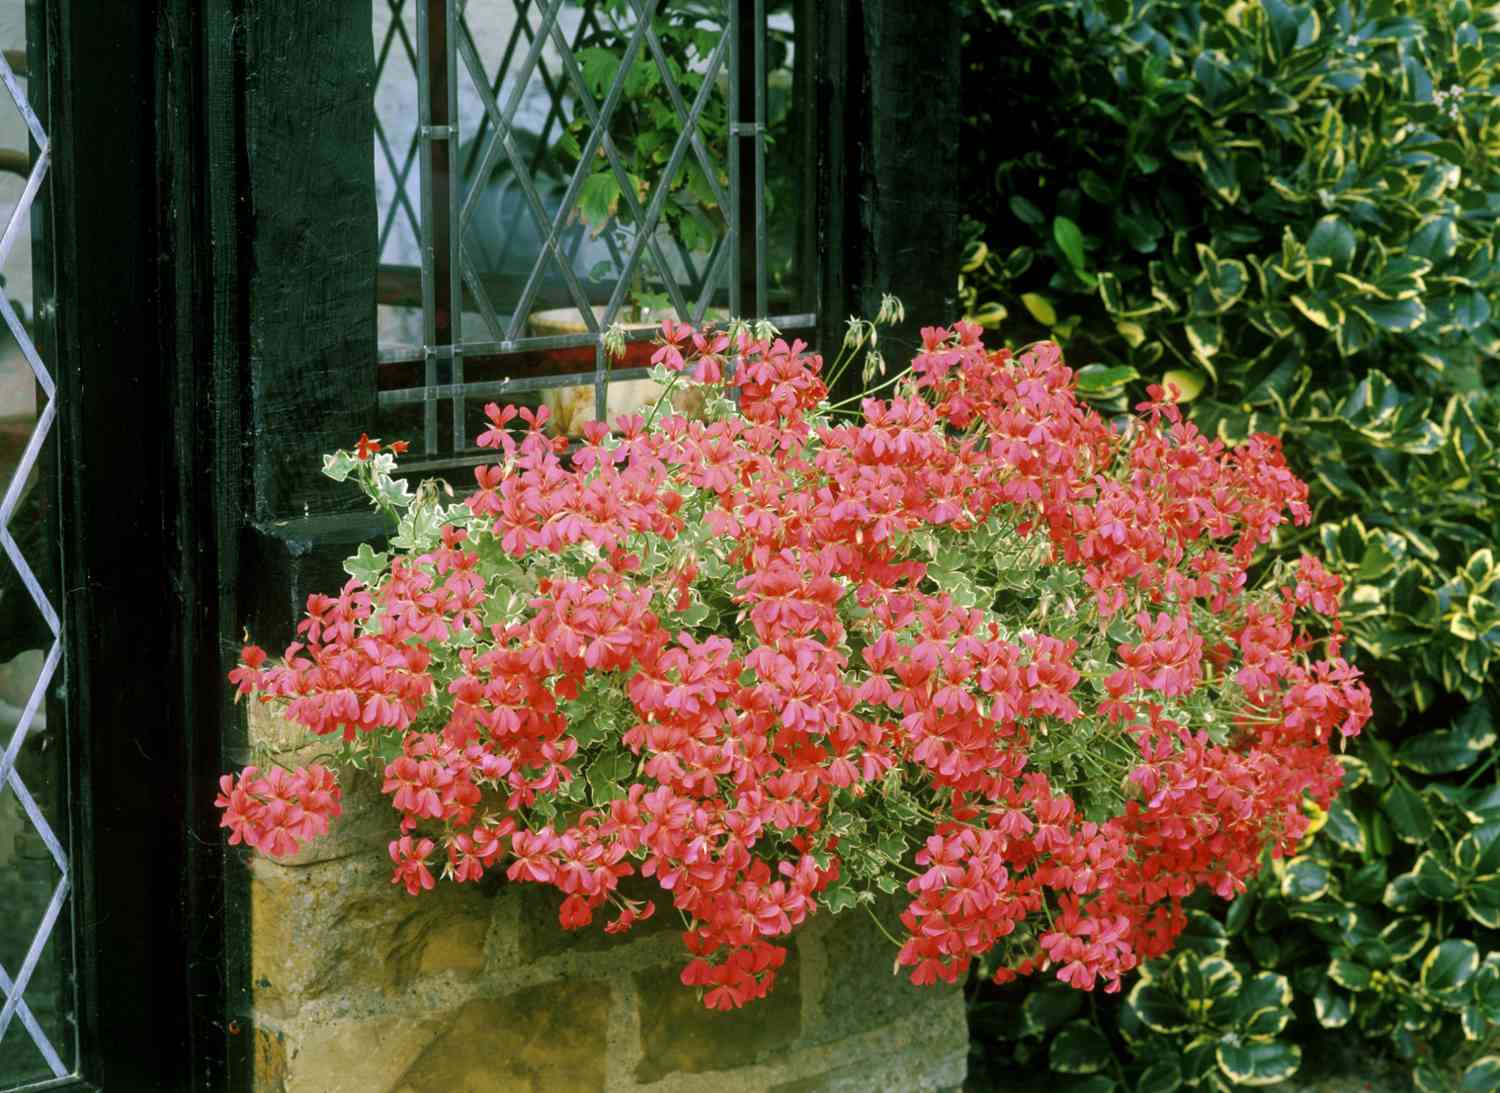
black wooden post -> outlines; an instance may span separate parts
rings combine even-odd
[[[273,648],[287,641],[308,593],[338,586],[344,543],[375,537],[382,525],[357,510],[362,499],[319,475],[321,454],[352,446],[362,431],[373,430],[377,412],[375,290],[378,228],[373,169],[374,54],[371,1],[326,4],[288,4],[275,0],[243,0],[234,26],[242,38],[243,115],[241,135],[247,167],[238,198],[249,207],[242,228],[243,260],[250,276],[244,303],[249,342],[253,484],[250,503],[257,534],[240,576],[248,602],[246,620],[255,639]]]
[[[257,522],[293,519],[352,507],[349,494],[318,475],[318,454],[349,446],[375,421],[375,286],[377,219],[373,174],[374,58],[370,1],[291,5],[279,0],[242,0],[235,27],[242,40],[244,187],[239,199],[247,204],[243,259],[249,272],[247,317],[251,354],[251,419],[253,423],[253,513]]]
[[[862,220],[865,236],[860,285],[864,315],[873,318],[881,293],[890,292],[903,299],[908,321],[887,339],[905,350],[918,346],[920,326],[948,323],[957,318],[958,232],[959,210],[957,182],[960,126],[959,5],[948,3],[913,4],[905,0],[864,0],[864,46],[869,82],[868,143],[863,152]],[[891,360],[898,369],[907,362]]]
[[[212,803],[221,754],[227,638],[239,613],[232,579],[243,516],[239,434],[243,335],[232,304],[238,269],[232,218],[235,167],[212,162],[220,137],[204,74],[223,73],[223,53],[205,59],[205,42],[230,51],[233,36],[208,34],[194,0],[100,6],[83,0],[47,0],[37,7],[45,64],[31,86],[44,103],[53,156],[47,218],[37,239],[57,272],[55,311],[39,310],[49,362],[57,371],[59,503],[64,539],[65,700],[74,795],[83,805],[71,851],[76,876],[79,1021],[84,1079],[110,1090],[216,1088],[226,1082],[222,855]]]
[[[957,319],[958,227],[957,171],[960,114],[958,4],[914,4],[906,0],[827,0],[821,4],[819,94],[822,158],[819,165],[821,281],[819,338],[825,354],[837,353],[850,311],[874,319],[883,293],[895,294],[905,303],[906,322],[880,340],[889,365],[900,370],[920,344],[919,327]],[[837,395],[848,397],[859,389],[858,369],[849,369]]]

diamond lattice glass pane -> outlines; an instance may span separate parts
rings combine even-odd
[[[464,253],[467,280],[481,324],[465,323],[468,340],[507,336],[548,336],[571,311],[576,328],[589,329],[587,314],[604,304],[606,324],[624,308],[668,305],[690,316],[704,285],[709,259],[723,230],[726,54],[721,0],[599,0],[595,3],[513,3],[508,0],[471,0],[466,9],[460,104],[465,166]],[[655,7],[653,18],[643,23],[639,12]]]
[[[554,150],[573,118],[566,97],[565,55],[573,50],[594,16],[587,5],[544,0],[469,0],[458,44],[462,246],[469,303],[463,327],[467,342],[533,334],[517,310],[524,298],[531,302],[527,310],[579,306],[590,298],[581,264],[590,260],[591,247],[579,225],[560,223],[559,211],[567,204],[570,179]]]
[[[419,266],[420,213],[418,117],[417,108],[416,5],[424,0],[374,0],[372,30],[376,61],[374,158],[381,269],[378,279],[379,344],[388,355],[408,355],[421,344],[422,318]]]
[[[0,189],[0,455],[0,906],[5,912],[0,928],[0,1089],[71,1073],[75,1062],[68,925],[70,873],[64,848],[67,782],[60,725],[48,723],[48,697],[58,679],[61,650],[57,601],[55,515],[50,509],[55,465],[51,435],[56,414],[52,376],[35,343],[30,223],[48,161],[47,137],[26,102],[26,78],[0,59]],[[7,57],[25,56],[24,3],[0,2],[0,43]]]

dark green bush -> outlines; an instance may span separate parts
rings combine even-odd
[[[1306,531],[1345,582],[1345,626],[1377,695],[1377,720],[1350,760],[1350,791],[1299,860],[1267,869],[1254,891],[1231,906],[1203,904],[1226,924],[1212,944],[1149,971],[1153,981],[1203,986],[1185,1023],[1150,1019],[1163,1005],[1103,1005],[1097,1041],[1076,1030],[1050,1056],[1056,1070],[1075,1044],[1107,1044],[1114,1058],[1074,1080],[1097,1090],[1228,1086],[1253,1057],[1269,1077],[1302,1042],[1307,1059],[1334,1057],[1334,1044],[1399,1060],[1427,1088],[1448,1088],[1500,1031],[1500,792],[1490,750],[1500,695],[1500,395],[1500,266],[1495,255],[1500,204],[1500,101],[1489,84],[1500,68],[1500,7],[1457,0],[1373,0],[1295,5],[1276,0],[1041,0],[1007,7],[985,0],[969,5],[965,43],[967,249],[961,292],[970,316],[1020,342],[1053,337],[1081,369],[1079,387],[1102,407],[1123,409],[1149,381],[1176,383],[1199,427],[1233,444],[1255,430],[1282,436],[1292,465],[1313,484],[1315,520]],[[1010,1006],[1051,1012],[1028,996],[981,991],[975,1029],[998,1031],[1009,1061],[1041,1066],[1065,1018],[1004,1023]],[[1283,974],[1294,989],[1285,1026],[1269,1037],[1244,1032],[1210,988],[1231,980]],[[1497,1089],[1498,1062],[1477,1064],[1463,1088]],[[1308,539],[1288,534],[1277,549],[1295,553]]]

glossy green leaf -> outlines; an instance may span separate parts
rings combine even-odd
[[[1322,833],[1344,850],[1361,855],[1368,851],[1368,841],[1359,822],[1341,797],[1331,803]]]
[[[1070,218],[1059,216],[1053,220],[1053,238],[1075,270],[1086,269],[1086,257],[1082,233],[1076,224]]]
[[[1216,319],[1207,317],[1191,318],[1182,329],[1199,363],[1205,363],[1219,352],[1223,339],[1222,327]]]
[[[1488,1055],[1476,1060],[1465,1069],[1459,1083],[1460,1093],[1491,1093],[1500,1088],[1500,1055]]]
[[[1348,1024],[1354,1012],[1355,1003],[1353,999],[1326,979],[1313,996],[1316,1019],[1324,1028],[1341,1028]]]
[[[1053,304],[1045,297],[1032,293],[1022,294],[1021,300],[1024,307],[1039,323],[1049,327],[1053,326],[1057,321],[1057,315]]]
[[[1428,1064],[1420,1064],[1413,1068],[1411,1075],[1413,1084],[1420,1093],[1452,1093],[1452,1082],[1443,1070]]]
[[[1409,873],[1393,878],[1387,886],[1382,899],[1383,904],[1393,910],[1404,912],[1411,911],[1421,908],[1429,898],[1418,888],[1416,875]]]
[[[1358,310],[1376,326],[1391,332],[1407,332],[1419,328],[1426,319],[1426,310],[1418,298],[1384,301],[1378,300],[1362,300],[1357,306]]]
[[[1461,885],[1456,873],[1446,860],[1433,851],[1428,851],[1420,855],[1413,870],[1417,886],[1425,897],[1435,900],[1451,900],[1458,895]]]
[[[1183,403],[1190,402],[1200,394],[1204,385],[1204,376],[1200,373],[1188,370],[1173,370],[1165,373],[1162,378],[1162,386],[1176,389],[1176,400]]]
[[[1187,920],[1175,943],[1175,952],[1191,951],[1205,957],[1222,955],[1228,946],[1228,938],[1225,927],[1216,917],[1199,910],[1188,910]]]
[[[1045,223],[1045,216],[1039,208],[1024,197],[1017,195],[1012,195],[1009,199],[1009,207],[1016,218],[1026,224],[1033,226],[1039,226]]]
[[[1467,769],[1480,757],[1480,750],[1473,748],[1466,736],[1447,730],[1425,733],[1408,740],[1398,749],[1395,758],[1398,763],[1424,774],[1450,773]]]
[[[1221,1041],[1216,1050],[1216,1056],[1221,1069],[1235,1084],[1251,1086],[1271,1085],[1286,1080],[1297,1072],[1301,1061],[1301,1051],[1297,1046],[1278,1042],[1256,1042],[1240,1043]]]
[[[1174,1059],[1169,1058],[1156,1061],[1146,1068],[1137,1079],[1133,1093],[1174,1093],[1182,1087],[1182,1074],[1180,1064]]]
[[[1078,1020],[1063,1026],[1053,1038],[1049,1051],[1049,1061],[1052,1071],[1069,1074],[1090,1074],[1102,1070],[1112,1062],[1113,1054],[1108,1042],[1098,1028],[1090,1021]]]
[[[1404,780],[1396,779],[1382,797],[1382,808],[1398,838],[1411,843],[1424,844],[1430,838],[1434,823],[1431,811],[1423,797]]]
[[[1394,961],[1400,962],[1410,959],[1425,948],[1431,936],[1432,926],[1426,920],[1412,916],[1403,916],[1385,926],[1380,935]]]
[[[1285,898],[1296,901],[1311,901],[1319,898],[1327,892],[1331,877],[1326,864],[1309,858],[1299,857],[1287,861],[1281,881],[1281,893]]]
[[[1092,397],[1103,397],[1116,394],[1122,391],[1127,383],[1140,377],[1136,369],[1128,365],[1109,366],[1101,364],[1091,364],[1078,369],[1075,375],[1076,386],[1080,393]]]
[[[1369,989],[1372,982],[1372,973],[1369,968],[1353,960],[1345,958],[1336,958],[1329,963],[1328,978],[1347,990],[1358,992]]]
[[[1465,939],[1450,939],[1435,947],[1422,962],[1420,969],[1420,982],[1425,989],[1436,993],[1455,992],[1469,982],[1479,967],[1479,953],[1474,943]]]
[[[1146,1027],[1158,1033],[1172,1033],[1186,1028],[1190,1022],[1189,1015],[1175,995],[1160,986],[1143,980],[1132,989],[1127,1001],[1141,1023]]]
[[[1293,997],[1292,988],[1285,976],[1269,972],[1260,972],[1245,979],[1236,999],[1236,1021],[1245,1022],[1251,1015],[1267,1009],[1283,1009],[1291,1005]]]
[[[1467,914],[1472,920],[1489,929],[1500,929],[1500,874],[1477,878],[1466,885],[1461,896],[1461,902]]]
[[[1470,876],[1478,876],[1500,873],[1500,821],[1481,824],[1463,835],[1454,846],[1453,861],[1461,872]]]
[[[1306,250],[1311,259],[1329,261],[1336,269],[1347,269],[1353,261],[1357,240],[1354,232],[1344,219],[1334,213],[1320,218],[1307,239]]]
[[[1024,1027],[1030,1032],[1041,1033],[1060,1025],[1076,1015],[1083,1006],[1085,999],[1081,992],[1061,984],[1049,984],[1028,992],[1022,1006],[1022,1018]]]

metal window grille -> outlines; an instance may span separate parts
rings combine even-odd
[[[0,905],[6,912],[0,969],[0,1088],[36,1088],[75,1073],[77,1056],[65,946],[68,932],[72,870],[56,815],[61,792],[55,735],[47,732],[45,703],[62,660],[61,621],[34,563],[47,573],[52,559],[37,556],[53,546],[36,533],[47,512],[42,474],[56,418],[55,382],[8,294],[0,291],[0,315],[15,345],[11,377],[35,383],[37,406],[17,462],[0,462],[0,549],[0,586],[8,621],[18,606],[33,618],[47,648],[31,650],[0,665],[0,821]],[[0,153],[0,169],[25,177],[24,184],[0,236],[0,265],[4,265],[29,227],[49,165],[50,142],[15,71],[25,75],[25,54],[7,50],[0,58],[0,77],[32,143],[32,154],[10,150]]]
[[[789,180],[808,165],[789,164],[772,132],[795,123],[791,87],[806,86],[810,53],[798,16],[813,9],[803,0],[377,0],[375,149],[381,261],[377,277],[382,415],[402,415],[420,441],[413,470],[481,461],[470,444],[472,407],[489,400],[519,400],[551,388],[590,386],[595,417],[606,418],[609,383],[644,378],[651,329],[629,330],[626,360],[611,362],[603,334],[649,286],[654,319],[769,318],[784,330],[809,328],[815,321],[805,224],[809,206]],[[577,331],[561,331],[540,321],[557,307],[576,309]]]

